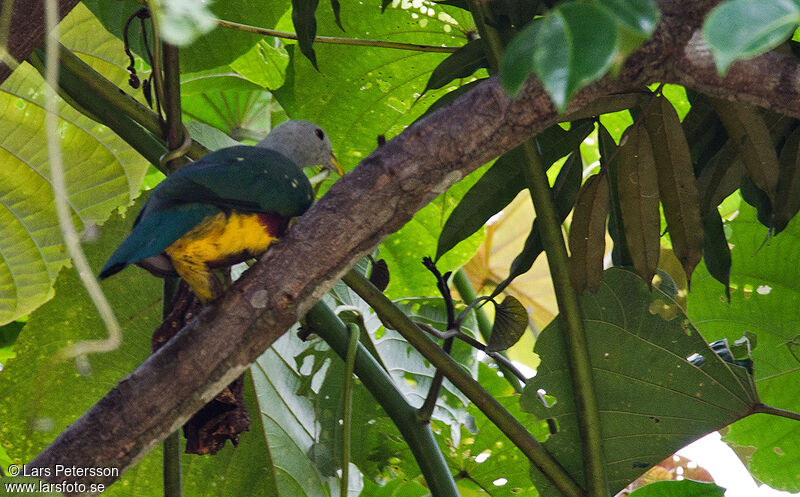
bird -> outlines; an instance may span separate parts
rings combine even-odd
[[[290,120],[277,126],[255,146],[238,145],[217,150],[179,169],[156,186],[135,220],[132,230],[106,262],[98,275],[101,280],[110,277],[133,263],[160,277],[181,276],[204,305],[222,295],[222,285],[213,270],[260,256],[286,229],[291,218],[301,215],[310,207],[314,196],[312,184],[301,169],[314,166],[323,166],[323,171],[311,178],[317,182],[333,171],[343,176],[342,167],[333,153],[330,139],[320,127],[310,121]]]

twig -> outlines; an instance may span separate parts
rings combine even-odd
[[[422,262],[428,270],[433,274],[437,281],[437,287],[442,296],[445,304],[447,316],[447,329],[460,333],[455,321],[455,310],[453,300],[449,288],[447,280],[451,274],[450,272],[442,275],[430,257],[425,257]],[[422,406],[420,407],[418,415],[421,421],[429,422],[434,411],[436,402],[439,396],[444,378],[442,372],[437,369],[432,380],[427,396]],[[449,355],[452,349],[454,336],[446,337],[442,346],[442,350]]]
[[[501,404],[435,343],[431,340],[399,309],[381,292],[360,274],[352,270],[344,276],[343,281],[373,308],[382,320],[400,333],[407,341],[439,370],[480,410],[527,456],[535,467],[566,497],[583,497],[583,491],[556,459],[551,456],[515,417],[508,412]]]
[[[416,44],[411,43],[393,42],[381,40],[350,38],[322,36],[315,36],[314,43],[334,44],[356,46],[362,46],[406,50],[423,52],[446,53],[453,53],[461,47],[456,47]],[[297,40],[297,35],[294,33],[274,30],[218,19],[217,24],[222,27],[247,32],[287,39]]]
[[[508,359],[497,352],[487,351],[487,346],[468,335],[458,330],[452,329],[442,332],[434,327],[425,323],[415,321],[415,324],[424,331],[442,340],[456,338],[466,343],[474,348],[483,352],[488,356],[497,361],[499,365],[511,373],[525,383],[527,379]],[[514,382],[518,385],[520,383]]]

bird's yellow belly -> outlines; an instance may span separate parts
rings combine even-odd
[[[214,289],[219,284],[210,268],[233,264],[262,254],[276,238],[278,228],[275,220],[267,215],[259,214],[233,212],[229,214],[221,213],[207,219],[168,247],[165,252],[170,258],[178,274],[190,285],[197,296],[203,301],[208,301],[216,297]]]

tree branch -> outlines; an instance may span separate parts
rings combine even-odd
[[[60,435],[31,464],[36,467],[52,467],[56,464],[124,469],[132,465],[242,372],[298,319],[359,259],[368,253],[388,235],[400,228],[423,206],[473,170],[556,122],[558,116],[549,98],[537,81],[530,79],[518,100],[512,102],[492,77],[450,104],[412,125],[376,151],[342,179],[292,227],[288,233],[221,298],[206,308],[199,316]],[[800,78],[789,78],[800,71],[798,60],[773,54],[734,64],[726,77],[712,76],[706,57],[696,49],[690,31],[700,25],[701,17],[714,2],[676,2],[661,1],[663,15],[656,36],[630,57],[617,78],[604,78],[581,91],[569,106],[568,112],[576,112],[599,97],[634,91],[647,82],[664,81],[678,83],[729,99],[739,99],[800,117],[800,99],[785,96],[800,94]],[[86,477],[79,481],[111,483],[114,478]]]

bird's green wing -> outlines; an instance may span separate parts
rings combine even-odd
[[[313,201],[313,189],[301,169],[280,153],[259,147],[235,146],[216,151],[180,169],[166,178],[154,191],[153,195],[165,201],[176,202],[194,202],[212,204],[225,209],[234,209],[253,212],[273,212],[285,217],[295,217],[306,211]]]
[[[195,203],[166,205],[160,202],[154,201],[152,196],[137,219],[133,230],[106,262],[99,275],[100,279],[110,276],[130,265],[142,260],[162,253],[166,248],[201,222],[207,217],[218,214],[220,210],[212,205]]]

